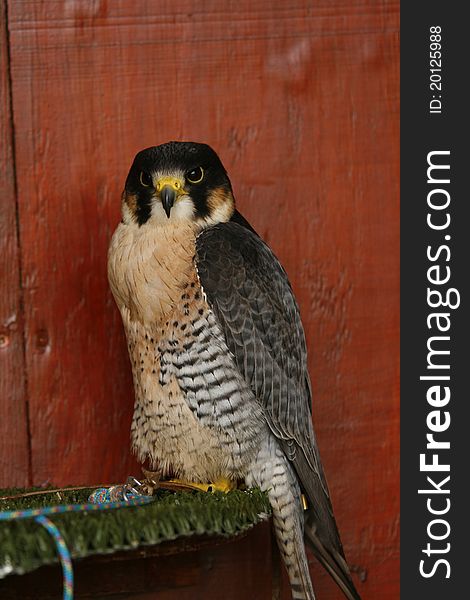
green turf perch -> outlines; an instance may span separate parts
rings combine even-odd
[[[154,503],[143,506],[91,513],[81,512],[58,514],[48,517],[56,524],[62,535],[73,559],[156,544],[181,537],[201,534],[233,536],[245,531],[266,518],[270,513],[270,506],[266,494],[255,489],[246,491],[235,490],[226,494],[220,493],[185,492],[172,493],[164,491],[157,492]],[[48,533],[32,520],[0,522],[0,578],[14,573],[20,574],[57,561],[55,546]],[[86,503],[91,489],[83,489],[42,495],[25,497],[12,500],[0,500],[0,511],[22,510],[56,505]],[[26,490],[0,490],[0,497],[22,493]]]

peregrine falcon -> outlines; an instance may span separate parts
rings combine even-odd
[[[149,460],[163,475],[171,474],[190,482],[242,481],[249,487],[257,486],[267,491],[272,508],[276,538],[286,567],[294,599],[313,600],[314,596],[304,544],[304,538],[349,600],[359,600],[345,559],[314,434],[311,415],[311,388],[307,365],[306,344],[299,309],[286,274],[276,257],[236,208],[231,183],[218,155],[206,144],[188,142],[171,142],[138,152],[128,175],[122,197],[122,220],[115,231],[109,248],[108,271],[110,286],[124,323],[135,388],[135,401],[131,435],[133,449],[141,461]]]

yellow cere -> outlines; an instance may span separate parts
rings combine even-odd
[[[155,186],[156,191],[159,192],[163,189],[164,186],[168,186],[175,190],[178,196],[187,192],[184,189],[184,182],[180,179],[176,177],[172,176],[163,176],[158,179]]]

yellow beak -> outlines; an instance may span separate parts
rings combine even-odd
[[[186,194],[184,183],[181,179],[173,176],[165,176],[158,179],[155,186],[157,193],[161,199],[162,205],[168,218],[170,218],[171,209],[179,196]]]

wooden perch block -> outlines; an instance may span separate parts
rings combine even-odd
[[[74,561],[75,589],[75,600],[87,598],[113,600],[128,598],[143,600],[193,600],[202,599],[207,600],[251,598],[258,600],[271,600],[279,595],[279,559],[272,533],[270,520],[256,526],[245,535],[229,538],[206,536],[184,538],[150,547],[104,555]],[[54,600],[62,598],[62,570],[58,565],[43,567],[25,575],[14,575],[0,581],[0,597],[4,600]]]

